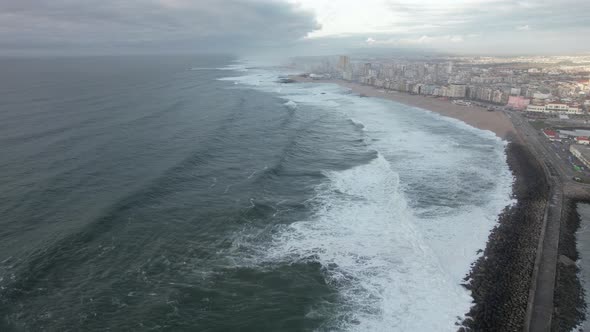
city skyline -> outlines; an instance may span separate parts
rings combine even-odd
[[[297,58],[292,61],[294,66],[310,73],[313,79],[339,79],[391,91],[405,92],[410,94],[452,99],[466,106],[462,99],[504,106],[510,109],[542,114],[583,116],[590,107],[590,56],[570,57],[524,57],[506,58],[484,57],[460,57],[420,58],[405,57],[365,58],[342,55],[337,58],[329,57],[315,59]]]

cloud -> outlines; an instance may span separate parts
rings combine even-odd
[[[589,44],[576,41],[575,36],[587,42],[590,31],[590,1],[584,0],[478,0],[467,1],[447,0],[343,0],[339,1],[327,0],[298,0],[320,13],[317,17],[324,28],[314,33],[313,37],[322,38],[341,36],[357,41],[356,36],[362,37],[361,45],[366,48],[401,47],[408,46],[433,49],[446,52],[503,54],[507,52],[518,53],[549,53],[590,52]],[[551,40],[552,48],[548,48],[538,40],[545,41]],[[366,42],[367,35],[372,37],[372,41]],[[338,40],[338,45],[343,45],[342,40]]]
[[[516,30],[523,31],[529,31],[531,29],[529,25],[521,25],[523,26],[518,26],[517,25]]]
[[[460,43],[464,41],[464,37],[460,35],[453,35],[435,36],[424,35],[417,37],[413,38],[413,37],[408,38],[406,37],[394,37],[382,39],[376,39],[371,37],[366,40],[366,44],[374,46],[408,46],[406,45],[415,46],[430,46],[438,44],[451,43]]]
[[[45,49],[52,48],[93,49],[102,48],[115,49],[120,48],[137,49],[203,51],[232,50],[284,44],[303,38],[319,27],[313,14],[292,3],[276,0],[109,0],[94,1],[73,0],[3,0],[0,4],[0,48]]]
[[[378,41],[370,37],[368,39],[367,37],[366,43],[370,45],[374,44]]]
[[[445,51],[483,52],[502,50],[534,52],[549,51],[537,40],[552,40],[553,50],[564,52],[572,50],[589,51],[587,44],[574,41],[590,34],[590,0],[477,0],[467,1],[443,0],[158,0],[0,0],[0,52],[11,49],[24,50],[54,50],[67,52],[71,50],[85,50],[90,53],[118,50],[185,52],[214,52],[281,49],[285,52],[307,50],[306,44],[336,53],[352,48],[408,47],[433,48]]]
[[[590,23],[590,17],[586,14],[590,8],[590,2],[583,0],[538,0],[534,1],[522,0],[484,0],[462,1],[445,0],[435,1],[391,0],[386,1],[388,10],[394,12],[399,18],[396,22],[400,24],[409,24],[413,26],[435,24],[439,26],[439,33],[455,34],[459,32],[466,34],[471,29],[482,29],[486,31],[513,30],[516,22],[518,27],[538,26],[548,30],[565,29],[576,27],[588,27]]]

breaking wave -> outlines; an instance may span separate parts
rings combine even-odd
[[[505,143],[490,133],[430,112],[383,100],[356,97],[337,85],[312,83],[282,84],[276,82],[277,77],[286,73],[277,70],[255,69],[242,76],[222,78],[244,86],[278,94],[297,107],[311,107],[338,113],[363,135],[366,149],[376,151],[377,156],[368,163],[344,170],[322,170],[326,180],[316,188],[316,196],[311,203],[313,212],[311,218],[294,222],[277,230],[270,245],[259,253],[261,261],[279,263],[317,262],[321,264],[326,282],[338,291],[341,297],[340,312],[330,319],[329,329],[357,331],[454,331],[472,304],[471,294],[460,285],[477,257],[477,251],[484,248],[489,233],[496,223],[498,214],[511,202],[512,176],[506,162]]]

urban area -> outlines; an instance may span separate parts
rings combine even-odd
[[[348,56],[294,59],[292,65],[306,71],[311,79],[336,79],[368,85],[387,91],[403,92],[427,97],[445,99],[460,106],[482,106],[491,111],[517,112],[536,129],[567,167],[572,179],[579,182],[590,182],[590,56],[466,57],[413,58],[409,57],[389,58],[352,58]]]

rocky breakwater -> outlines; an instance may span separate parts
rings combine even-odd
[[[576,233],[580,226],[580,217],[577,211],[577,202],[589,202],[587,197],[580,200],[572,198],[568,198],[564,204],[561,222],[560,235],[558,251],[558,261],[556,281],[556,285],[554,293],[554,311],[552,319],[552,331],[573,331],[580,323],[586,319],[586,306],[584,296],[584,292],[581,281],[578,276],[580,271],[579,267],[576,263],[579,258],[577,247]]]
[[[514,175],[513,194],[517,201],[516,205],[506,208],[499,218],[498,224],[491,232],[483,255],[473,264],[471,272],[465,278],[465,287],[471,291],[474,299],[474,304],[458,331],[523,331],[528,299],[538,244],[549,194],[549,187],[542,167],[528,148],[519,143],[510,143],[507,148],[507,160]]]

